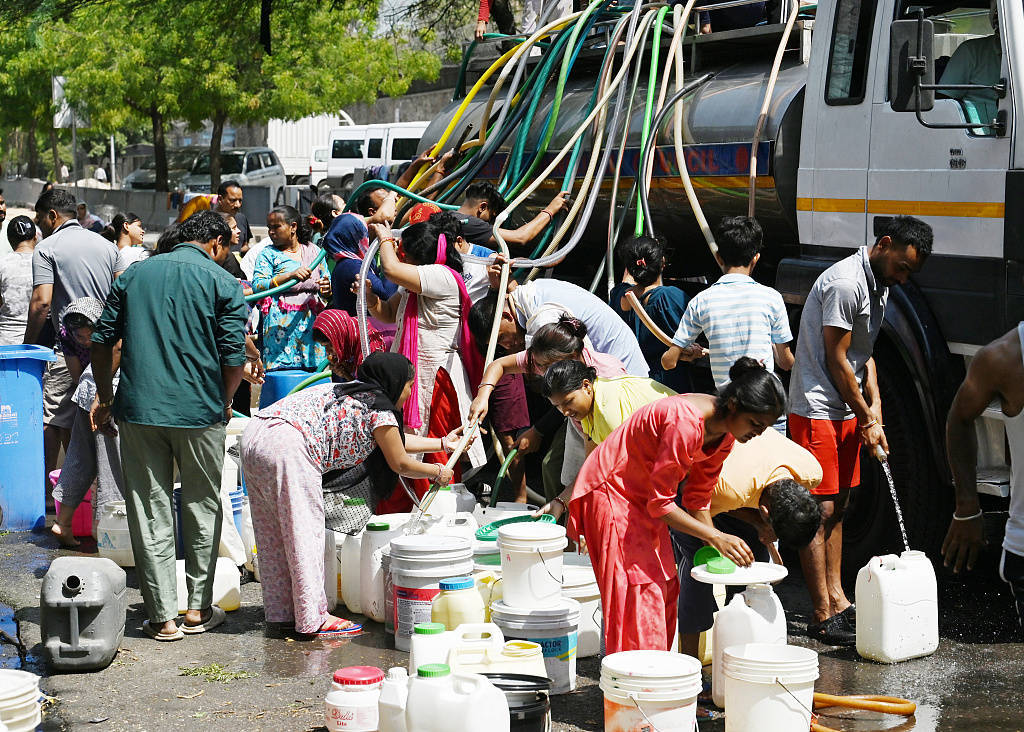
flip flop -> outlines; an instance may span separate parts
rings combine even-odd
[[[207,621],[197,624],[191,625],[186,622],[181,625],[180,629],[183,633],[188,635],[204,633],[220,625],[226,619],[226,612],[214,604],[211,608],[211,616]]]
[[[142,629],[148,636],[157,641],[164,642],[176,641],[184,639],[184,634],[181,628],[177,628],[175,632],[169,634],[159,630],[151,624],[149,620],[145,620],[142,625]]]
[[[349,621],[349,626],[340,627],[335,623],[314,633],[310,634],[314,637],[334,637],[354,634],[362,631],[363,625]]]

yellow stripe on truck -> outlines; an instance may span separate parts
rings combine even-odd
[[[1003,218],[1005,214],[1005,204],[993,202],[908,201],[876,199],[866,200],[860,199],[812,198],[797,198],[797,211],[812,211],[836,213],[866,213],[884,215],[940,216],[947,217],[978,218]]]

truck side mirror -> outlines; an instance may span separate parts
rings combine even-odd
[[[893,110],[897,112],[928,111],[934,107],[935,93],[933,89],[916,89],[917,85],[935,85],[933,47],[934,33],[932,21],[919,17],[915,19],[895,20],[890,27],[889,83],[890,103]],[[920,94],[920,107],[916,106],[915,93]]]

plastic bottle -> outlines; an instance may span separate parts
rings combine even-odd
[[[458,512],[459,504],[458,499],[451,486],[440,486],[429,506],[427,511],[427,515],[436,517],[454,514]]]
[[[419,668],[416,676],[410,680],[406,711],[406,729],[421,732],[510,732],[509,708],[505,695],[484,677],[476,674],[452,674],[448,666],[444,664],[428,664]]]
[[[416,674],[419,667],[424,665],[446,663],[450,646],[450,634],[446,632],[445,626],[441,623],[430,622],[415,625],[410,641],[409,670],[410,674]]]
[[[327,729],[333,732],[378,732],[379,699],[384,673],[380,668],[368,666],[355,666],[339,669],[333,676],[332,690],[325,699],[325,718]]]
[[[712,692],[714,704],[722,708],[725,704],[725,681],[722,658],[724,650],[732,646],[752,643],[785,644],[787,639],[785,616],[777,597],[769,585],[752,585],[743,593],[737,594],[716,616],[712,633],[713,656],[712,669]]]
[[[431,611],[431,620],[436,623],[441,623],[449,630],[454,630],[464,624],[477,624],[485,622],[485,607],[480,593],[476,589],[473,577],[463,576],[445,579],[439,582],[441,593],[433,600]]]
[[[360,570],[361,546],[363,531],[353,534],[348,534],[345,538],[341,553],[342,599],[348,610],[353,613],[362,613],[361,598],[360,594],[361,590]],[[365,505],[365,500],[357,498],[345,499],[345,506]]]
[[[377,622],[383,622],[385,618],[385,606],[384,579],[382,565],[382,555],[384,548],[388,547],[394,535],[387,522],[370,522],[365,526],[360,548],[360,604],[363,614]]]
[[[872,558],[858,573],[856,584],[857,613],[856,648],[862,657],[884,663],[893,663],[928,655],[935,651],[939,643],[937,596],[937,585],[934,569],[926,554],[919,551],[904,551],[900,556],[888,555]]]
[[[407,670],[403,667],[394,667],[388,670],[387,675],[381,686],[379,701],[379,715],[378,724],[379,732],[407,732],[405,713],[408,695],[409,677]]]

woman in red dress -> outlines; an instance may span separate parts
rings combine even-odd
[[[591,453],[573,485],[542,509],[557,517],[569,510],[568,534],[575,539],[583,536],[590,553],[602,599],[606,653],[643,649],[668,650],[675,634],[678,584],[669,527],[697,536],[743,567],[755,560],[744,540],[714,528],[709,511],[711,496],[723,462],[737,439],[743,443],[768,429],[786,408],[786,395],[780,380],[752,358],[741,358],[730,370],[731,381],[715,396],[692,394],[663,398],[638,409]],[[682,481],[681,508],[675,503]]]

